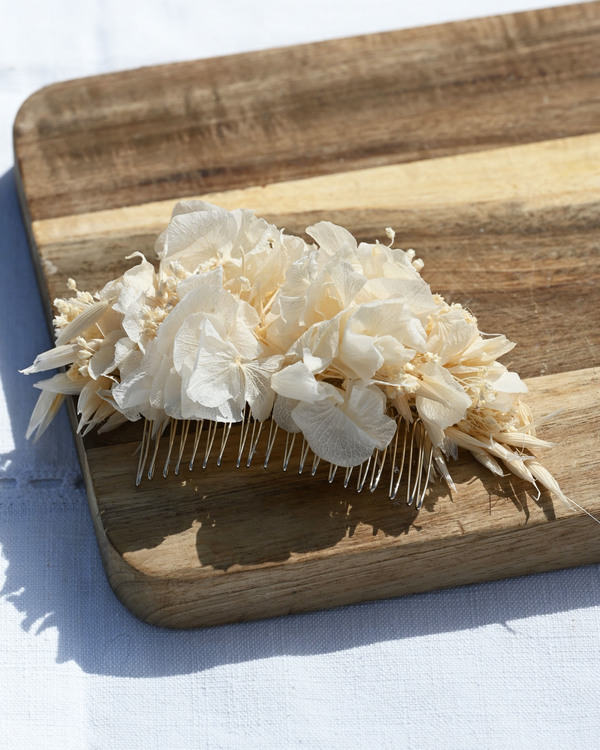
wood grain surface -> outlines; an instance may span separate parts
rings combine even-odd
[[[508,363],[528,379],[536,415],[563,409],[540,433],[559,445],[539,455],[569,496],[592,512],[600,515],[600,311],[600,2],[146,69],[66,82],[41,90],[24,104],[15,123],[15,151],[21,199],[45,299],[64,295],[68,276],[94,291],[129,266],[124,257],[139,249],[151,258],[154,238],[167,222],[174,201],[183,197],[204,197],[226,207],[246,206],[297,233],[319,218],[340,222],[363,240],[383,239],[385,226],[396,229],[398,245],[414,248],[425,263],[423,274],[435,291],[470,308],[485,331],[505,333],[518,344]],[[113,590],[136,615],[159,625],[189,627],[262,617],[591,562],[600,561],[600,525],[512,478],[498,481],[466,456],[451,468],[459,489],[452,499],[439,483],[431,488],[421,512],[392,504],[384,491],[364,494],[327,482],[325,471],[314,478],[282,471],[277,461],[267,469],[235,470],[231,463],[134,486],[139,425],[77,441],[101,553]]]

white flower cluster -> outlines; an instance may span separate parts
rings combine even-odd
[[[27,374],[67,365],[67,371],[35,384],[43,391],[28,432],[42,434],[65,394],[79,394],[80,429],[110,429],[127,420],[150,419],[156,431],[171,419],[233,423],[242,421],[247,410],[259,423],[271,417],[285,432],[301,433],[316,456],[343,468],[359,465],[390,444],[400,422],[421,422],[432,447],[438,471],[451,483],[444,460],[462,445],[494,472],[503,473],[497,458],[518,476],[550,486],[542,468],[525,449],[547,444],[535,437],[528,408],[518,398],[528,390],[519,377],[496,360],[514,346],[502,335],[484,336],[470,312],[433,294],[419,273],[423,264],[409,251],[393,248],[394,233],[387,229],[390,245],[358,243],[347,230],[324,221],[306,229],[314,245],[287,234],[245,210],[228,211],[200,201],[178,203],[168,227],[157,240],[158,269],[140,255],[140,262],[94,296],[79,291],[69,300],[57,300],[57,347],[37,357]]]

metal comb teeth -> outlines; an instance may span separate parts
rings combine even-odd
[[[154,478],[157,465],[166,445],[162,474],[166,478],[172,469],[175,475],[179,475],[182,465],[187,463],[189,471],[200,465],[204,470],[212,460],[218,466],[231,460],[238,469],[260,463],[266,470],[277,455],[283,472],[295,471],[315,476],[322,461],[311,449],[301,433],[290,433],[282,429],[271,419],[261,422],[254,419],[246,412],[241,423],[168,419],[161,422],[145,420],[139,452],[136,485],[140,485],[145,474],[150,481]],[[430,482],[439,475],[448,481],[449,475],[442,453],[435,450],[420,420],[410,423],[398,416],[395,436],[385,450],[375,449],[372,455],[363,463],[354,467],[343,467],[330,463],[326,469],[327,481],[331,484],[338,479],[346,489],[354,484],[358,492],[366,491],[375,492],[380,486],[385,488],[390,499],[398,503],[403,496],[406,503],[420,509]],[[235,446],[234,453],[225,451],[231,441]]]

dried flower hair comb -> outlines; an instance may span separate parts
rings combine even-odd
[[[287,234],[246,210],[228,211],[198,200],[177,203],[169,225],[157,240],[158,270],[139,253],[140,262],[93,296],[68,281],[75,297],[56,300],[56,347],[38,356],[26,374],[67,366],[67,370],[34,385],[42,390],[26,435],[41,436],[67,395],[78,395],[79,432],[110,430],[129,420],[145,419],[136,482],[154,475],[161,436],[168,431],[168,455],[162,472],[166,475],[172,462],[178,474],[187,447],[190,470],[196,462],[203,434],[204,440],[198,461],[206,466],[213,451],[220,464],[233,424],[240,424],[237,464],[252,462],[262,437],[264,466],[268,465],[276,438],[285,439],[283,470],[287,469],[295,444],[299,452],[299,470],[315,472],[320,461],[329,462],[329,482],[341,467],[347,487],[356,468],[357,488],[375,490],[384,481],[391,499],[397,496],[402,478],[406,478],[406,502],[421,507],[429,483],[439,475],[454,489],[446,461],[464,447],[493,474],[504,475],[504,468],[534,485],[545,487],[569,505],[574,505],[530,450],[552,445],[534,436],[536,423],[520,396],[528,390],[521,378],[496,360],[515,346],[504,336],[482,334],[471,312],[434,294],[419,273],[423,265],[413,252],[393,248],[394,231],[387,229],[390,245],[358,243],[347,230],[324,221],[306,229],[316,245]]]

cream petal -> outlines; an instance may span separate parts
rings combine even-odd
[[[487,442],[478,439],[456,427],[450,427],[445,430],[446,437],[460,447],[470,450],[473,448],[481,448],[485,450],[492,450],[493,444],[491,440]],[[452,456],[456,457],[452,451],[451,452]]]
[[[488,371],[488,379],[494,392],[494,398],[490,405],[492,409],[500,411],[507,412],[511,410],[517,398],[518,394],[527,393],[528,389],[526,385],[521,379],[516,372],[510,372],[502,365],[495,363],[494,371]]]
[[[435,353],[442,365],[455,361],[468,346],[478,339],[478,331],[475,324],[467,321],[464,316],[464,309],[454,307],[446,313],[436,317],[434,325],[427,341],[428,350]]]
[[[436,400],[420,395],[425,388],[418,390],[416,398],[416,408],[422,417],[444,429],[464,419],[467,410],[471,404],[471,400],[464,390],[444,368],[435,362],[429,362],[421,368],[420,372],[423,384],[430,389],[432,395],[437,396]]]
[[[396,430],[395,421],[384,414],[385,399],[379,390],[356,385],[350,392],[345,403],[339,407],[328,399],[314,403],[300,402],[292,412],[292,419],[298,424],[312,451],[322,459],[343,467],[356,466],[368,459],[376,448],[383,449],[391,442]]]
[[[438,426],[437,424],[422,418],[422,421],[431,442],[436,448],[443,449],[446,437],[443,429]]]
[[[420,277],[410,261],[414,255],[410,252],[380,244],[360,243],[357,250],[357,256],[363,268],[363,272],[368,279],[373,279],[384,277],[393,279],[406,278],[412,279]]]
[[[243,399],[238,400],[232,399],[222,402],[219,406],[211,407],[197,402],[190,398],[186,390],[186,383],[191,373],[191,369],[186,366],[183,367],[182,377],[181,406],[183,419],[200,420],[208,420],[220,422],[241,422],[244,406]]]
[[[177,201],[172,210],[171,219],[182,214],[205,212],[212,213],[217,207],[213,204],[209,202],[196,199],[186,199]]]
[[[163,321],[159,327],[156,339],[160,351],[168,355],[172,353],[175,338],[178,332],[188,317],[197,313],[203,313],[206,318],[210,318],[215,326],[226,328],[234,325],[238,309],[238,301],[227,291],[214,286],[204,285],[190,291],[184,298],[179,301]]]
[[[346,370],[354,373],[356,377],[368,382],[384,363],[384,357],[376,346],[375,337],[358,333],[347,325],[343,335],[339,353],[339,359],[346,366]]]
[[[436,310],[436,304],[428,284],[421,277],[415,278],[391,278],[381,277],[369,280],[356,296],[356,303],[360,304],[374,300],[399,300],[404,301],[414,315],[424,318]]]
[[[262,361],[252,362],[241,365],[244,378],[244,393],[245,401],[249,404],[252,415],[257,421],[265,421],[271,412],[275,395],[270,384],[272,374],[278,370],[284,360],[284,356],[273,356]]]
[[[478,366],[490,364],[500,357],[509,352],[515,347],[515,343],[511,342],[503,335],[497,335],[490,338],[485,338],[479,337],[472,342],[463,353],[461,357],[461,362],[465,364],[471,364]]]
[[[221,404],[233,399],[242,399],[242,373],[240,365],[237,361],[239,357],[237,350],[230,344],[219,339],[213,335],[202,330],[195,362],[188,379],[184,379],[184,389],[191,400],[204,406],[218,408]]]
[[[146,295],[142,292],[131,300],[126,310],[121,324],[123,329],[131,341],[135,343],[139,343],[144,331],[144,322],[142,316],[146,303]]]
[[[109,388],[112,384],[108,378],[100,378],[98,381],[90,380],[82,389],[77,402],[77,411],[80,416],[77,432],[81,432],[85,434],[97,424],[103,421],[114,411],[113,407],[98,395],[98,389],[105,388]]]
[[[189,316],[185,319],[175,335],[173,346],[173,363],[177,372],[181,373],[184,363],[187,362],[192,365],[196,357],[199,344],[201,329],[201,324],[206,318],[203,313],[196,313]]]
[[[158,370],[160,360],[156,360],[156,364],[148,358],[148,353],[153,351],[149,347],[140,366],[133,371],[119,383],[112,386],[111,393],[114,401],[121,412],[138,418],[144,407],[149,405],[149,397],[153,381],[152,370]]]
[[[312,403],[301,402],[293,409],[292,416],[294,422],[298,424],[310,448],[319,458],[337,465],[346,467],[360,464],[368,459],[372,454],[375,448],[375,441],[329,400]]]
[[[95,324],[102,316],[109,306],[108,300],[101,300],[88,307],[58,333],[56,340],[56,346],[58,347],[71,341],[78,337]]]
[[[103,341],[101,346],[92,356],[88,362],[88,372],[93,379],[97,379],[102,376],[110,374],[116,368],[115,357],[115,347],[116,343],[123,333],[119,331],[112,331]]]
[[[340,344],[340,324],[341,320],[340,315],[336,315],[332,320],[326,320],[314,324],[298,338],[288,353],[300,357],[304,357],[306,351],[309,351],[312,356],[323,361],[331,361],[337,356]]]
[[[183,413],[181,400],[182,382],[181,375],[173,368],[171,368],[165,380],[164,391],[164,411],[169,417],[180,420],[183,419]]]
[[[376,447],[382,450],[388,445],[396,431],[396,422],[386,415],[386,399],[384,393],[377,387],[359,383],[352,386],[341,407],[349,417],[375,440]]]
[[[50,378],[36,383],[33,386],[41,390],[49,391],[55,394],[72,395],[78,395],[81,391],[86,381],[75,381],[68,377],[67,373],[59,373]]]
[[[181,214],[172,218],[166,233],[162,258],[172,258],[185,255],[195,267],[204,261],[213,259],[218,250],[231,245],[237,234],[237,226],[235,218],[228,212],[215,206],[210,210]]]
[[[113,305],[113,309],[121,313],[125,314],[130,305],[141,295],[144,299],[147,292],[154,292],[155,272],[153,265],[147,261],[141,253],[134,253],[134,255],[141,257],[142,261],[137,265],[127,270],[123,275],[120,284],[121,288],[118,299]],[[128,256],[128,259],[135,256]]]
[[[524,449],[547,448],[555,447],[555,443],[546,441],[529,434],[515,431],[516,432],[497,432],[493,434],[493,439],[502,443]]]
[[[57,394],[48,390],[42,390],[39,396],[31,416],[29,424],[26,433],[26,439],[30,439],[33,434],[36,442],[45,431],[56,415],[65,398],[64,394]]]
[[[128,358],[132,351],[137,350],[137,348],[134,343],[127,337],[121,337],[115,344],[115,364],[119,367]]]
[[[303,257],[292,263],[286,273],[286,278],[279,295],[281,297],[304,298],[311,284],[317,279],[319,272],[318,253],[314,251],[309,251],[309,253]]]
[[[114,412],[113,408],[107,403],[99,399],[100,402],[88,421],[84,423],[81,420],[78,426],[78,431],[81,431],[82,435],[86,435],[93,429],[97,427],[108,419]]]
[[[27,375],[45,371],[68,365],[73,363],[80,348],[78,344],[63,344],[40,354],[36,357],[33,364],[20,372]]]
[[[436,470],[445,481],[452,491],[456,491],[456,486],[453,481],[447,466],[444,456],[439,448],[434,448],[432,454]]]
[[[383,358],[386,364],[395,367],[400,368],[411,361],[416,353],[414,349],[407,348],[391,335],[378,337],[375,341],[375,346],[377,350]]]
[[[425,331],[421,323],[412,313],[406,302],[401,299],[386,299],[362,304],[348,321],[348,325],[376,337],[391,336],[399,341],[404,345],[422,352],[427,351],[427,343]]]
[[[98,433],[101,434],[113,430],[129,421],[127,417],[123,414],[117,411],[112,413],[103,424],[99,426]]]
[[[264,352],[263,347],[257,339],[254,333],[254,330],[249,328],[238,320],[238,324],[227,332],[227,339],[235,349],[242,360],[247,361],[261,358]]]
[[[119,369],[120,376],[122,380],[128,377],[133,372],[140,367],[143,360],[144,353],[134,345],[128,352],[125,347],[121,345],[122,339],[115,347],[115,362]]]
[[[301,318],[299,323],[307,328],[315,323],[327,320],[334,317],[342,309],[335,285],[331,280],[325,279],[320,279],[307,291],[307,295],[304,301],[304,306]]]
[[[350,263],[336,260],[333,265],[329,267],[330,276],[334,284],[342,309],[347,308],[353,301],[358,293],[366,283],[366,279],[363,274],[356,271]]]
[[[361,304],[348,320],[343,333],[339,357],[346,372],[354,372],[356,377],[366,381],[370,380],[384,364],[400,366],[409,362],[414,354],[414,349],[407,349],[404,344],[408,344],[422,351],[426,348],[425,333],[420,322],[413,316],[405,303],[401,300],[385,300]]]
[[[287,398],[309,402],[312,402],[323,398],[319,390],[319,385],[313,373],[307,365],[302,361],[298,361],[280,370],[272,375],[271,382],[271,386],[275,393]]]
[[[293,419],[292,412],[299,403],[297,399],[292,399],[276,394],[273,407],[272,418],[281,429],[290,433],[299,433],[300,429]]]
[[[190,275],[185,279],[181,280],[177,285],[177,293],[181,299],[191,291],[201,286],[214,286],[219,288],[223,288],[223,283],[224,275],[222,265],[203,273],[195,273]]]
[[[413,415],[408,398],[402,391],[394,387],[388,387],[386,389],[389,398],[391,402],[396,409],[398,413],[407,423],[412,424],[413,420]]]
[[[516,372],[509,371],[505,369],[498,377],[490,378],[494,391],[513,394],[516,393],[528,393],[528,386],[524,383]]]
[[[560,487],[557,481],[551,473],[536,460],[532,460],[528,462],[527,466],[535,480],[558,497],[569,507],[576,507],[584,511],[587,515],[591,515],[594,520],[599,521],[596,517],[592,515],[584,508],[567,497]]]
[[[470,449],[471,454],[487,469],[494,474],[498,476],[503,476],[504,473],[499,463],[486,450],[474,447]]]
[[[283,322],[288,326],[298,323],[303,313],[306,302],[303,297],[293,297],[281,295],[278,299],[279,307],[279,314]]]
[[[356,240],[350,232],[342,227],[326,221],[322,221],[307,228],[306,233],[316,241],[321,248],[330,256],[337,256],[349,250],[354,252],[357,248],[357,244]]]
[[[325,370],[327,366],[331,363],[331,359],[324,359],[315,356],[306,348],[303,353],[303,360],[306,365],[313,374],[321,372]]]
[[[169,358],[163,357],[160,361],[158,369],[153,369],[152,374],[152,380],[148,398],[150,406],[155,410],[163,411],[165,403],[165,392],[166,382],[171,370],[171,362]]]
[[[238,230],[235,240],[235,244],[239,245],[247,250],[251,250],[259,246],[269,238],[273,239],[277,236],[278,232],[277,228],[271,225],[263,218],[258,218],[251,210],[245,209],[236,209],[230,213],[235,220]]]

